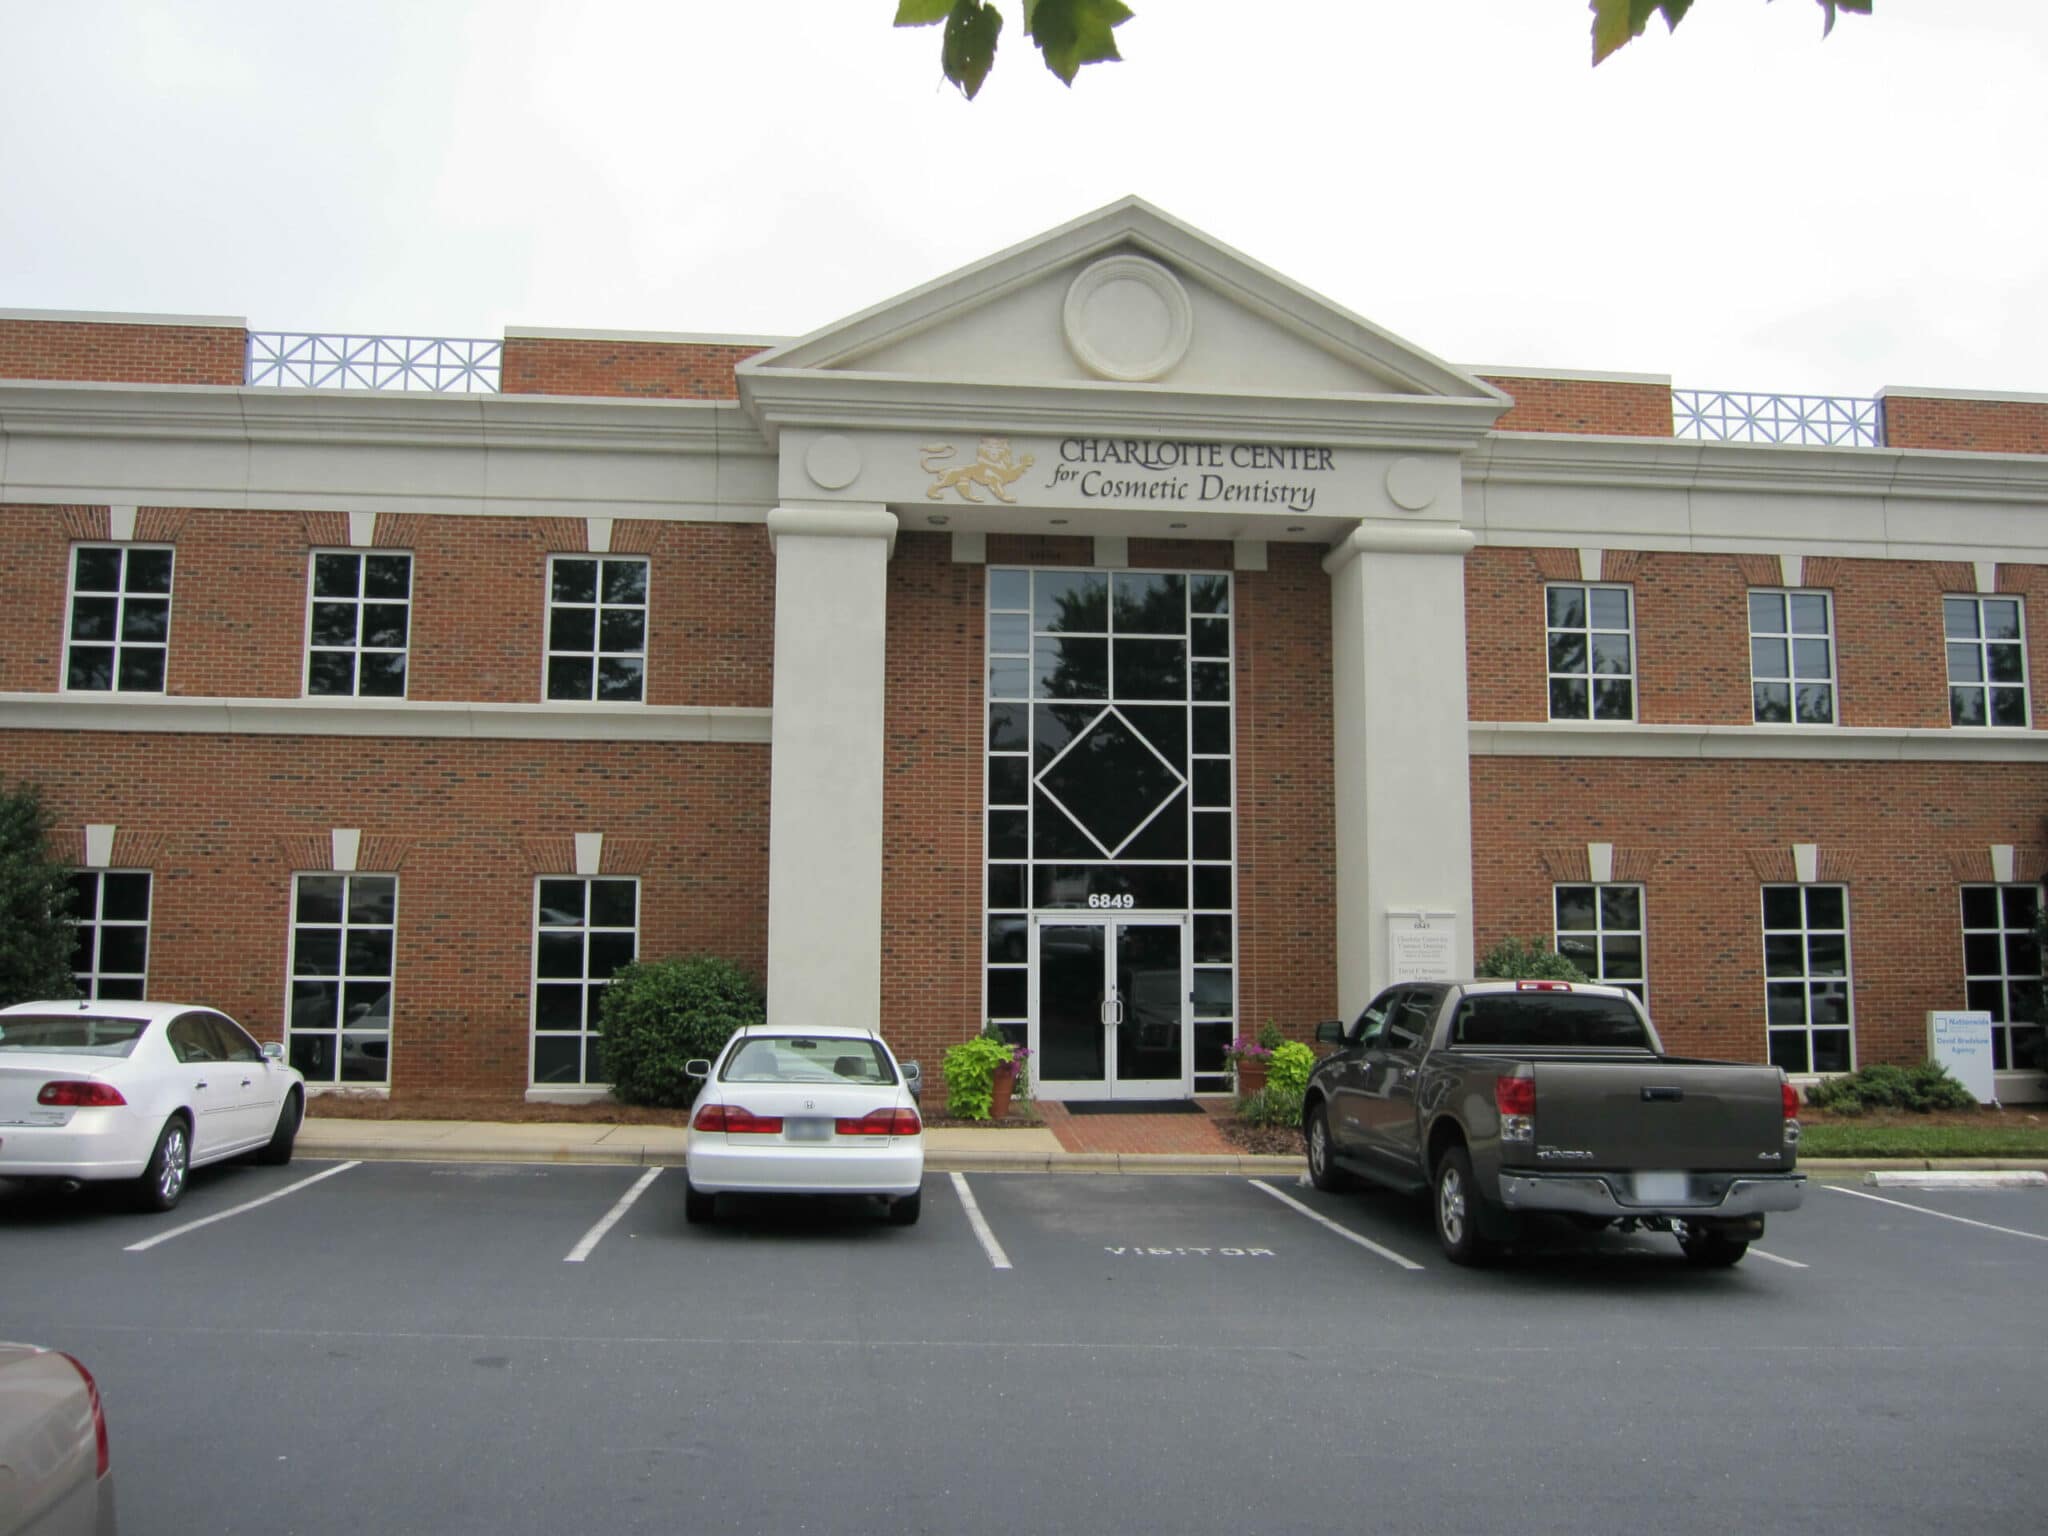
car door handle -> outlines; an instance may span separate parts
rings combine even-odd
[[[1642,1102],[1681,1102],[1684,1096],[1683,1088],[1675,1086],[1644,1086],[1641,1091]]]
[[[205,1090],[209,1085],[206,1080],[201,1080],[195,1083],[195,1090]]]

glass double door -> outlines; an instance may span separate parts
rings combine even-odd
[[[1032,935],[1034,1089],[1049,1098],[1074,1100],[1177,1097],[1193,1092],[1189,1021],[1190,980],[1184,918],[1072,918],[1038,917]]]

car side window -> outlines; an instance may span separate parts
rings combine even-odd
[[[1425,1049],[1440,1001],[1439,995],[1431,989],[1417,989],[1406,993],[1401,1000],[1400,1006],[1390,1014],[1387,1025],[1387,1049],[1405,1052],[1415,1052]]]
[[[1374,1049],[1382,1046],[1390,1012],[1398,1006],[1401,995],[1399,989],[1391,989],[1373,1000],[1355,1022],[1350,1033],[1349,1044],[1361,1049]]]
[[[220,1015],[213,1015],[209,1020],[222,1048],[223,1059],[235,1062],[256,1063],[263,1059],[261,1049],[251,1036],[232,1020]]]
[[[178,1061],[182,1063],[203,1063],[218,1059],[214,1033],[206,1016],[201,1014],[185,1014],[172,1021],[167,1028],[167,1040]]]

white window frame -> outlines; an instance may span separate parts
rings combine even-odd
[[[127,693],[156,696],[168,693],[169,636],[175,608],[176,566],[175,545],[88,540],[71,544],[67,558],[67,593],[61,685],[64,692],[95,695]],[[171,585],[164,593],[130,593],[127,584],[132,555],[139,553],[161,553],[171,558]],[[113,634],[107,641],[78,641],[74,635],[79,597],[114,600],[116,607]],[[120,574],[117,587],[111,591],[94,588],[81,594],[78,585],[79,555],[89,550],[110,550],[120,555]],[[131,597],[165,603],[165,631],[161,641],[123,639],[127,604]],[[114,655],[108,688],[74,687],[71,675],[74,649],[82,643],[90,649],[110,649]],[[153,688],[123,688],[121,678],[123,653],[145,651],[161,653],[163,663],[161,683]]]
[[[1631,992],[1647,1006],[1647,891],[1641,883],[1622,881],[1597,882],[1589,881],[1557,881],[1553,886],[1553,948],[1586,970],[1578,955],[1566,953],[1567,942],[1591,942],[1596,963],[1589,979],[1602,984],[1620,987]],[[1590,928],[1565,928],[1562,923],[1561,896],[1566,890],[1590,890],[1593,894],[1594,925]],[[1638,973],[1633,976],[1609,976],[1606,971],[1607,940],[1632,937],[1637,941]],[[1609,925],[1606,896],[1608,892],[1632,892],[1636,905],[1636,927]]]
[[[310,1088],[388,1088],[396,1006],[397,935],[400,919],[400,881],[396,872],[311,870],[293,874],[288,919],[287,982],[284,1014],[286,1058],[298,1067],[292,1048],[300,1036],[324,1036],[333,1042],[332,1077],[319,1077],[300,1066]],[[298,1027],[295,989],[299,983],[335,985],[339,993],[339,1011],[331,1023],[318,1029]],[[301,929],[334,930],[339,937],[338,969],[332,976],[299,971],[297,961]],[[306,922],[301,920],[300,895],[304,882],[311,879],[343,881],[339,922]],[[384,1074],[378,1078],[342,1075],[342,1049],[344,1036],[383,1036]],[[388,972],[351,972],[349,966],[349,936],[352,931],[389,931],[391,956]],[[393,906],[389,922],[355,922],[350,917],[351,889],[357,880],[390,881]],[[383,986],[388,1005],[381,1028],[350,1023],[348,993],[349,985]]]
[[[1959,888],[1963,946],[1963,971],[1966,1009],[1979,1009],[1987,988],[1997,986],[1998,1006],[1987,1010],[1992,1017],[1994,1067],[2000,1071],[2032,1070],[2018,1065],[2013,1048],[2012,1031],[2039,1031],[2044,1027],[2038,1022],[2013,1019],[2012,988],[2014,981],[2030,982],[2037,993],[2043,992],[2044,984],[2038,963],[2033,971],[2012,968],[2009,943],[2014,934],[2037,939],[2037,931],[2032,920],[2015,923],[2008,919],[2007,892],[2023,892],[2032,900],[2037,915],[2041,908],[2041,887],[2027,882],[1968,882]],[[1972,926],[1968,919],[1968,900],[1970,891],[1992,892],[2000,919],[1995,927]],[[1997,937],[2001,964],[1995,971],[1973,969],[1970,962],[1970,939]]]
[[[1948,685],[1950,728],[1958,729],[2020,729],[2032,727],[2025,604],[2018,594],[1944,594],[1942,628]],[[1984,612],[1987,604],[2011,605],[2017,624],[2017,636],[2010,640],[1992,640],[1985,636]],[[1991,647],[2014,647],[2020,663],[2019,682],[1995,681],[1990,677]],[[1991,696],[1993,690],[2017,692],[2021,700],[2021,720],[1996,725],[1992,719]],[[1966,689],[1981,695],[1985,718],[1975,723],[1956,719],[1956,693]],[[1950,604],[1974,605],[1974,636],[1953,636],[1949,631]],[[1978,678],[1958,680],[1954,674],[1958,651],[1973,651]]]
[[[1757,724],[1819,730],[1834,728],[1840,721],[1837,657],[1831,592],[1807,588],[1760,587],[1748,589],[1746,603],[1752,695],[1752,721]],[[1800,676],[1798,647],[1818,641],[1826,647],[1826,672],[1821,676]],[[1804,688],[1824,688],[1828,712],[1825,720],[1801,720],[1798,701]],[[1784,674],[1765,675],[1757,667],[1759,643],[1782,643],[1787,656]],[[1825,625],[1818,633],[1796,629],[1794,613],[1800,599],[1820,602]],[[1786,694],[1787,719],[1766,721],[1761,711],[1760,692],[1766,687],[1784,687]],[[1756,598],[1776,599],[1785,626],[1781,629],[1758,629],[1756,614]]]
[[[648,643],[651,636],[652,562],[646,555],[608,554],[554,554],[549,557],[545,576],[541,690],[543,701],[572,703],[645,704],[648,691]],[[555,597],[555,572],[560,565],[571,562],[594,564],[598,570],[593,603],[558,602]],[[633,699],[600,697],[599,678],[606,657],[634,657],[640,664],[638,693]],[[644,572],[642,601],[635,603],[608,603],[604,597],[604,577],[606,564],[637,564]],[[592,650],[556,648],[554,644],[556,611],[588,610],[592,617]],[[637,612],[641,617],[640,648],[633,651],[604,651],[603,622],[608,612]],[[552,683],[553,663],[558,657],[589,661],[591,668],[590,692],[582,695],[555,694]]]
[[[1766,1059],[1772,1059],[1768,1048],[1777,1035],[1803,1035],[1806,1066],[1801,1069],[1785,1068],[1791,1075],[1810,1076],[1856,1070],[1858,1049],[1855,1024],[1854,963],[1851,935],[1853,918],[1848,887],[1844,883],[1823,881],[1809,884],[1774,882],[1761,888],[1759,905],[1760,945],[1764,960]],[[1769,1015],[1772,985],[1801,986],[1802,1023],[1774,1023]],[[1768,926],[1769,894],[1775,890],[1790,890],[1799,893],[1801,922],[1798,929]],[[1845,1031],[1848,1038],[1848,1060],[1842,1067],[1815,1067],[1814,1033]],[[1769,938],[1798,935],[1801,960],[1799,973],[1772,972],[1769,957]],[[1842,987],[1845,1017],[1841,1021],[1816,1023],[1813,1017],[1814,988],[1838,984]],[[1813,937],[1840,935],[1844,965],[1840,975],[1812,969]],[[1841,928],[1813,925],[1810,896],[1823,889],[1840,892],[1842,915]]]
[[[376,702],[405,698],[409,694],[410,674],[409,658],[414,612],[412,596],[416,563],[411,551],[390,549],[316,548],[310,552],[307,568],[307,594],[302,667],[302,695],[325,700],[366,699]],[[401,606],[405,610],[406,640],[400,647],[372,646],[363,644],[363,609],[373,603],[382,606]],[[369,597],[365,591],[369,559],[402,559],[407,569],[405,598]],[[317,643],[314,637],[315,608],[320,605],[351,606],[355,613],[354,640],[347,644]],[[346,693],[314,693],[312,687],[315,653],[348,655],[352,660],[352,688]],[[402,686],[397,694],[366,694],[362,692],[362,663],[364,656],[398,656],[401,660]],[[353,597],[325,596],[316,591],[316,577],[321,560],[345,557],[356,561],[356,591]]]
[[[74,908],[72,920],[79,935],[91,930],[92,964],[86,968],[71,971],[83,997],[90,999],[142,1000],[148,998],[147,982],[150,928],[153,914],[154,886],[152,871],[135,869],[81,868],[72,870],[73,881],[91,879],[94,884],[93,909],[89,916]],[[107,928],[141,929],[144,951],[143,969],[139,972],[107,972],[102,965]],[[109,919],[104,916],[105,878],[111,876],[139,877],[144,883],[145,911],[141,919],[118,918]],[[132,995],[124,991],[108,995],[102,988],[106,980],[131,980],[139,983]]]
[[[1578,581],[1545,583],[1543,596],[1545,628],[1546,708],[1549,720],[1595,723],[1634,723],[1639,717],[1639,653],[1635,627],[1636,611],[1633,588],[1623,583]],[[1601,672],[1594,669],[1594,654],[1598,637],[1623,635],[1628,649],[1628,669],[1623,672]],[[1585,645],[1585,671],[1561,672],[1552,667],[1552,643],[1560,635],[1581,636]],[[1619,593],[1627,606],[1627,626],[1598,625],[1592,620],[1595,593]],[[1602,716],[1598,711],[1598,686],[1599,681],[1627,683],[1629,691],[1629,710],[1626,716],[1614,715]],[[1555,711],[1554,683],[1580,681],[1587,687],[1587,706],[1584,713],[1560,715]],[[1572,590],[1581,594],[1583,623],[1575,627],[1552,623],[1552,593]]]
[[[538,1091],[605,1088],[609,1080],[591,1076],[592,1053],[601,1033],[597,1026],[598,999],[611,980],[611,973],[599,978],[590,974],[590,939],[593,934],[631,933],[632,951],[625,964],[638,959],[643,890],[639,876],[546,874],[534,878],[530,978],[528,1085]],[[540,1031],[541,987],[562,987],[574,984],[580,989],[578,1029]],[[630,928],[612,924],[596,924],[591,921],[591,887],[598,884],[628,885],[633,891],[633,922]],[[576,934],[582,938],[582,971],[577,977],[541,975],[542,937]],[[577,1039],[579,1075],[575,1080],[537,1078],[539,1042],[543,1039]],[[581,922],[543,924],[543,888],[555,882],[582,885]]]

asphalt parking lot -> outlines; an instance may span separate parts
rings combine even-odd
[[[1882,1532],[2033,1529],[2039,1522],[2048,1193],[1897,1191],[1821,1185],[1732,1271],[1692,1271],[1659,1235],[1560,1244],[1478,1272],[1442,1260],[1422,1205],[1383,1194],[1324,1195],[1286,1178],[933,1173],[920,1225],[896,1230],[864,1201],[727,1200],[711,1228],[683,1224],[681,1170],[638,1167],[304,1162],[200,1171],[177,1212],[139,1217],[91,1191],[69,1196],[0,1185],[0,1335],[68,1348],[93,1368],[104,1390],[126,1536],[163,1532],[996,1531],[1594,1530]]]

